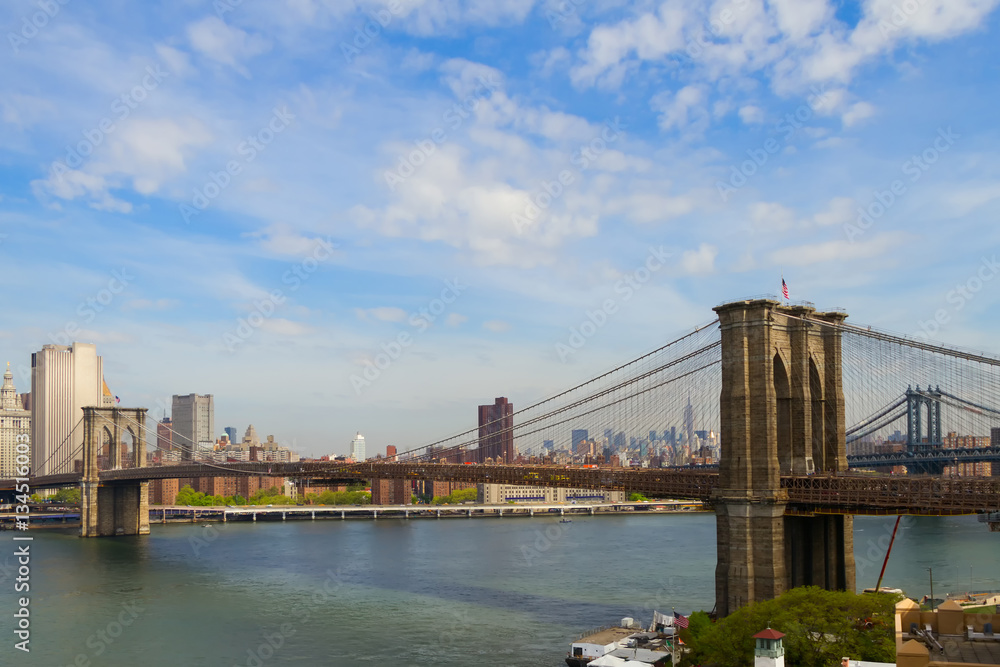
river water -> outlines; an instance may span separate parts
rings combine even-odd
[[[14,546],[9,533],[0,534],[0,665],[211,666],[320,665],[521,666],[558,667],[576,634],[632,615],[648,623],[652,611],[711,609],[714,601],[715,531],[714,514],[699,513],[580,517],[563,525],[553,518],[403,520],[153,525],[151,536],[82,540],[72,531],[31,531],[31,654],[13,650]],[[1000,536],[972,517],[904,518],[882,584],[902,588],[913,597],[929,592],[928,567],[933,568],[935,594],[970,589],[1000,589]],[[858,587],[874,586],[894,517],[857,517],[855,527]]]

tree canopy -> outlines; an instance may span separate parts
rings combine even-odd
[[[457,504],[469,501],[473,501],[477,500],[478,492],[476,488],[456,490],[446,496],[438,496],[433,498],[432,503],[436,505],[447,504]]]
[[[690,650],[681,665],[720,665],[724,667],[752,666],[754,662],[754,635],[768,627],[784,633],[786,663],[802,667],[822,667],[839,663],[842,656],[849,655],[852,659],[880,662],[895,662],[894,605],[901,598],[892,595],[869,593],[860,595],[842,591],[828,591],[815,587],[800,587],[788,591],[776,599],[749,604],[713,625],[703,611],[692,614],[688,628],[680,632]]]

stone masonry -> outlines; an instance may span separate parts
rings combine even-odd
[[[99,464],[102,460],[107,469],[146,466],[145,428],[146,408],[129,409],[106,407],[85,407],[81,491],[81,537],[95,537],[148,534],[149,482],[120,483],[103,485],[99,482]],[[131,433],[133,447],[130,453],[122,446],[125,433]]]
[[[850,516],[786,516],[787,494],[780,488],[780,475],[846,471],[845,419],[841,369],[841,340],[839,330],[815,322],[842,323],[847,316],[839,312],[819,313],[809,306],[785,306],[776,301],[764,299],[729,303],[715,308],[719,316],[722,340],[721,448],[719,485],[713,499],[717,515],[716,611],[724,617],[747,603],[776,597],[793,586],[815,585],[830,589],[854,589],[853,520]]]

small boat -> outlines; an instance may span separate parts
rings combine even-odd
[[[573,520],[564,518],[560,520],[559,523],[572,523],[572,521]]]

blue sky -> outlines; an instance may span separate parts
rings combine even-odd
[[[217,427],[253,425],[307,455],[346,452],[355,430],[365,433],[371,451],[413,446],[474,425],[475,406],[503,394],[522,406],[645,352],[712,318],[712,305],[751,295],[778,293],[783,274],[793,298],[847,309],[853,321],[996,353],[999,212],[997,0],[627,2],[615,0],[329,0],[58,3],[5,2],[0,17],[0,256],[6,280],[0,344],[20,391],[28,391],[30,354],[47,342],[97,342],[108,383],[124,403],[160,411],[173,393],[214,393]],[[572,338],[588,318],[602,322],[590,337]]]

